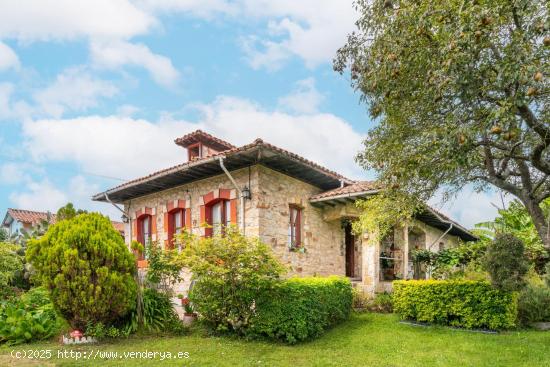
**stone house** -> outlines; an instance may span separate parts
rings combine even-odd
[[[127,224],[125,241],[157,241],[167,248],[172,248],[172,237],[184,228],[194,234],[210,236],[225,225],[234,224],[246,235],[258,237],[270,246],[283,263],[290,266],[290,274],[300,276],[347,275],[358,288],[370,293],[388,289],[393,279],[426,277],[424,269],[414,269],[408,257],[411,248],[429,248],[435,251],[456,245],[460,241],[475,240],[474,236],[457,223],[429,208],[412,222],[395,228],[392,234],[379,242],[367,234],[355,235],[350,225],[359,215],[354,201],[377,193],[377,183],[350,180],[307,159],[258,139],[250,144],[238,147],[199,130],[175,140],[187,153],[187,162],[125,183],[94,196],[94,200],[123,205]],[[147,267],[147,260],[142,258],[138,262],[139,267]],[[184,293],[188,285],[184,284],[176,291]]]

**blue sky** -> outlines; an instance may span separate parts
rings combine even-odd
[[[88,210],[99,210],[116,218],[119,214],[108,205],[90,202],[91,195],[122,182],[184,161],[185,152],[173,144],[173,139],[199,128],[238,145],[253,141],[257,137],[305,156],[352,178],[371,179],[373,174],[361,170],[354,162],[354,156],[361,147],[361,139],[373,124],[359,98],[349,85],[349,78],[333,72],[331,61],[338,47],[344,44],[347,34],[353,30],[356,16],[349,0],[149,0],[134,1],[122,0],[72,1],[60,0],[47,5],[40,1],[21,0],[0,3],[0,211],[9,207],[54,211],[68,201]],[[495,209],[491,204],[501,202],[496,194],[473,194],[466,189],[457,200],[442,207],[436,200],[434,204],[466,225],[493,218]]]

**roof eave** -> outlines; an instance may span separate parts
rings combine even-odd
[[[368,190],[360,192],[354,193],[349,193],[332,196],[320,198],[310,199],[310,203],[314,203],[325,202],[333,200],[341,199],[346,198],[354,198],[358,199],[362,196],[372,195],[380,192],[380,189],[376,189],[372,190]]]

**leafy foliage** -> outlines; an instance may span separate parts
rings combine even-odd
[[[18,253],[20,246],[10,243],[0,242],[0,288],[5,289],[9,287],[16,274],[23,271],[23,259]]]
[[[153,242],[147,246],[145,250],[147,254],[148,264],[146,279],[149,284],[167,294],[172,294],[172,286],[182,280],[181,273],[182,267],[175,262],[174,260],[177,255],[177,250],[163,250],[157,242]]]
[[[292,278],[278,283],[274,289],[268,292],[262,292],[258,297],[255,310],[255,315],[251,320],[249,327],[246,331],[246,335],[255,337],[264,336],[292,344],[321,335],[326,329],[348,318],[350,314],[353,296],[351,284],[348,279],[334,276],[325,278]]]
[[[389,293],[383,292],[385,293],[379,293],[375,294],[374,298],[367,303],[367,309],[372,312],[381,313],[393,313],[393,304],[392,295]]]
[[[7,241],[9,237],[6,229],[2,227],[0,227],[0,243]]]
[[[163,332],[182,333],[184,328],[176,312],[168,295],[153,289],[147,288],[143,290],[143,321],[141,326],[144,331],[155,332]],[[138,331],[140,326],[136,309],[134,309],[126,317],[120,328],[125,335]]]
[[[12,345],[50,338],[60,331],[64,324],[64,321],[58,317],[45,289],[40,287],[31,289],[29,292],[24,293],[20,299],[8,302],[4,302],[0,303],[0,343],[4,342]]]
[[[356,7],[360,14],[357,24],[358,30],[349,36],[346,45],[339,50],[333,67],[341,73],[350,69],[351,85],[362,93],[362,99],[369,104],[371,117],[380,122],[369,131],[362,153],[356,158],[363,167],[377,171],[385,197],[398,197],[392,210],[391,200],[385,202],[384,208],[397,213],[410,213],[415,204],[399,197],[413,197],[425,202],[441,190],[444,201],[468,184],[473,184],[478,191],[496,187],[512,194],[524,203],[545,246],[550,249],[550,237],[539,204],[550,195],[550,125],[549,58],[550,44],[547,0],[483,0],[472,2],[457,0],[432,1],[428,0],[356,0]],[[378,210],[383,218],[388,216],[384,210]]]
[[[33,265],[39,277],[51,293],[51,298],[56,308],[70,323],[75,328],[83,328],[89,323],[103,322],[109,324],[133,308],[136,291],[136,284],[133,278],[135,271],[134,259],[126,247],[122,238],[112,226],[108,218],[96,213],[79,215],[71,220],[64,220],[50,227],[43,237],[30,241],[26,256]]]
[[[69,202],[64,206],[58,209],[56,216],[57,221],[65,220],[69,220],[72,219],[78,215],[87,213],[87,211],[85,210],[79,209],[75,209],[73,204]]]
[[[482,328],[497,329],[510,328],[515,326],[517,315],[517,294],[494,289],[486,282],[462,280],[445,281],[437,280],[416,280],[412,281],[397,281],[393,283],[393,303],[395,312],[400,314],[402,318],[425,322],[468,328]]]
[[[518,315],[522,324],[527,325],[536,322],[550,322],[550,287],[543,284],[542,283],[538,284],[529,283],[519,294],[518,305]]]
[[[273,255],[271,249],[257,239],[245,237],[233,225],[224,229],[224,235],[215,235],[209,238],[201,238],[186,233],[176,238],[176,242],[182,249],[177,261],[181,266],[189,269],[193,274],[195,282],[190,298],[194,305],[195,309],[210,326],[221,331],[234,331],[238,332],[247,327],[254,312],[255,298],[261,293],[274,287],[278,278],[283,271],[283,267]]]
[[[492,243],[488,246],[484,261],[484,266],[491,278],[492,284],[498,289],[506,291],[519,291],[525,284],[525,276],[529,268],[525,256],[524,247],[523,242],[516,237],[510,234],[499,234]]]
[[[523,204],[517,200],[513,200],[507,208],[498,210],[499,215],[493,222],[485,222],[476,224],[476,234],[480,237],[482,241],[488,243],[492,241],[498,233],[509,233],[517,237],[524,243],[527,257],[535,266],[537,271],[540,273],[544,264],[549,257],[548,251],[544,247],[531,218],[528,213]],[[545,218],[550,218],[550,201],[546,200],[541,206],[544,212]]]

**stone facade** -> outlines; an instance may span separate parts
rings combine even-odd
[[[245,206],[244,226],[246,235],[258,237],[264,242],[270,245],[281,261],[289,267],[289,276],[338,275],[346,275],[345,233],[342,219],[351,220],[358,217],[359,213],[353,203],[323,208],[311,205],[308,198],[321,192],[320,188],[311,185],[260,165],[250,167],[230,172],[238,186],[250,188],[251,199],[244,200]],[[126,227],[126,239],[127,243],[136,238],[136,217],[147,210],[152,216],[153,223],[152,238],[164,246],[168,238],[165,222],[170,205],[178,204],[184,206],[189,214],[187,227],[193,234],[204,235],[201,220],[204,214],[201,210],[205,196],[227,195],[236,203],[234,216],[237,224],[241,229],[241,203],[237,198],[236,190],[227,176],[224,174],[141,197],[124,203],[126,212],[130,213],[130,222]],[[374,241],[374,236],[363,234],[354,236],[354,271],[358,286],[368,293],[385,289],[387,285],[380,278],[380,242]],[[395,245],[402,249],[399,259],[402,273],[408,267],[407,252],[410,228],[425,235],[424,243],[430,244],[439,238],[443,232],[419,222],[415,222],[410,225],[396,228],[394,235]],[[302,221],[301,226],[302,240],[305,252],[294,252],[289,249],[289,210],[291,204],[302,208]],[[175,292],[185,294],[189,288],[190,274],[184,273],[185,281],[175,288]],[[458,242],[457,237],[447,236],[443,240],[446,247],[455,246]],[[439,243],[433,250],[439,251]]]

